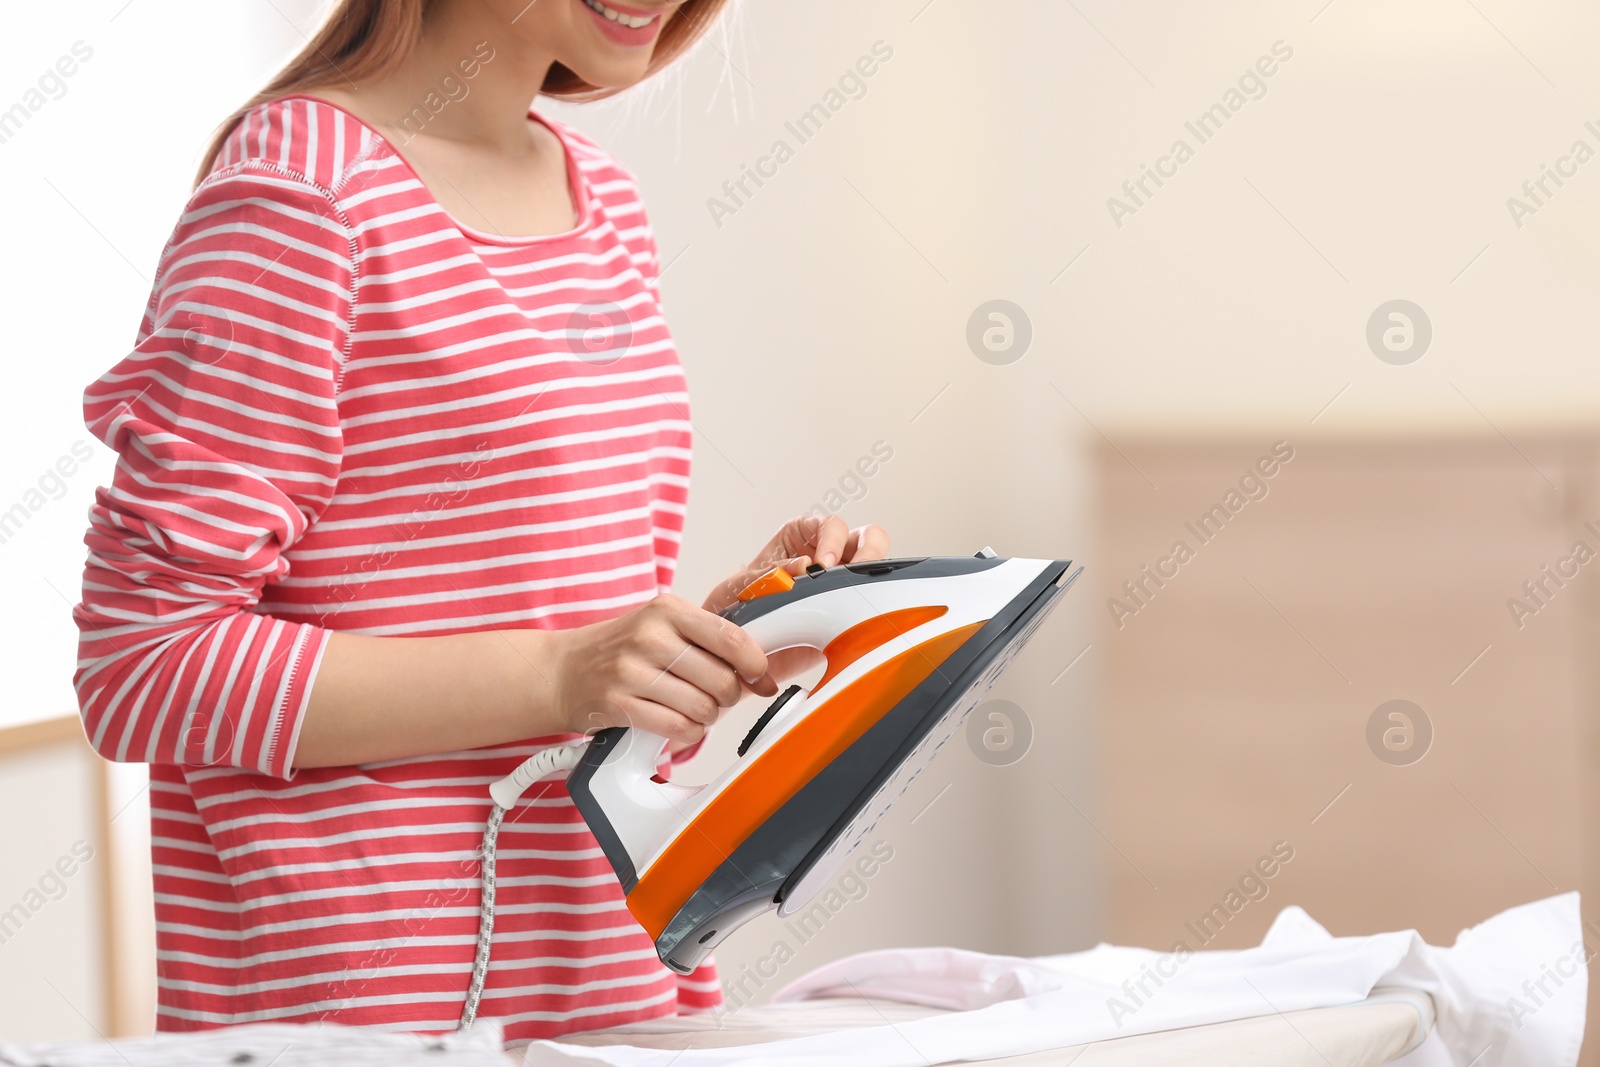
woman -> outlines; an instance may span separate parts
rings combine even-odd
[[[588,140],[528,109],[537,94],[594,99],[655,73],[702,34],[722,0],[603,5],[593,0],[344,0],[305,51],[222,129],[163,258],[135,351],[86,391],[86,421],[120,458],[90,514],[77,685],[88,737],[107,759],[150,762],[161,1029],[180,1030],[262,1020],[326,1020],[412,1030],[449,1030],[461,1014],[477,928],[477,846],[489,805],[485,787],[535,750],[606,725],[633,725],[672,739],[680,757],[746,690],[770,696],[797,663],[764,653],[714,612],[762,570],[882,558],[888,539],[873,525],[850,531],[835,517],[794,520],[698,608],[669,595],[684,517],[691,432],[683,374],[658,307],[658,253],[631,175]],[[495,954],[479,1015],[501,1019],[512,1042],[713,1006],[721,999],[710,967],[681,979],[659,965],[601,853],[559,784],[544,783],[510,813],[500,834]]]

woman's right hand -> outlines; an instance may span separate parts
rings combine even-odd
[[[616,619],[551,634],[561,634],[554,687],[559,709],[572,732],[590,733],[611,726],[633,727],[683,745],[698,741],[724,708],[733,707],[748,689],[761,696],[776,696],[778,686],[768,674],[767,659],[758,645],[741,627],[673,595],[661,595],[643,606]]]

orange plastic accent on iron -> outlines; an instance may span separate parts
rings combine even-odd
[[[820,690],[834,677],[858,659],[891,640],[925,623],[943,616],[949,609],[944,606],[924,606],[900,609],[872,617],[847,629],[832,640],[823,651],[827,661],[825,672],[812,688],[813,694]]]
[[[748,585],[736,595],[740,601],[748,601],[768,594],[787,591],[793,588],[794,582],[792,577],[780,567],[775,567],[747,584]]]
[[[875,667],[809,713],[766,751],[758,768],[735,779],[676,838],[643,875],[627,898],[628,908],[653,939],[657,939],[693,893],[747,837],[908,694],[985,624],[981,620],[933,637]]]

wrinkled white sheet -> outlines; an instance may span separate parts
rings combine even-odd
[[[757,1047],[657,1050],[617,1046],[582,1048],[537,1041],[527,1048],[527,1064],[586,1062],[628,1067],[703,1067],[730,1063],[791,1064],[825,1062],[838,1067],[905,1067],[1024,1054],[1120,1037],[1360,1001],[1379,985],[1426,992],[1436,1004],[1436,1031],[1418,1064],[1482,1067],[1574,1067],[1583,1033],[1588,976],[1576,892],[1509,910],[1460,934],[1453,948],[1430,947],[1413,931],[1336,939],[1296,906],[1282,911],[1258,949],[1198,952],[1181,957],[1150,950],[1102,945],[1088,952],[1031,959],[991,956],[954,949],[902,949],[861,954],[818,969],[778,992],[777,1002],[857,996],[948,1009],[949,1013],[909,1022],[782,1040]]]

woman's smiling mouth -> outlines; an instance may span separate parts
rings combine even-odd
[[[582,0],[583,4],[598,20],[601,30],[610,39],[620,44],[633,46],[648,44],[655,39],[661,24],[661,12],[648,13],[615,7],[596,0]]]

